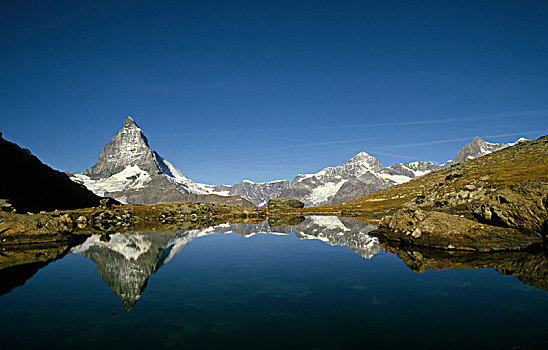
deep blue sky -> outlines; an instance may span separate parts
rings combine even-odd
[[[126,115],[131,115],[147,134],[151,146],[195,181],[210,183],[233,183],[245,178],[257,181],[292,178],[298,173],[315,172],[327,166],[340,164],[361,150],[377,156],[385,165],[412,160],[446,161],[476,135],[493,142],[510,142],[521,136],[536,138],[548,133],[548,1],[251,1],[247,2],[171,1],[0,1],[0,128],[6,138],[30,149],[45,162],[57,169],[80,172],[94,164],[101,150],[122,125]]]

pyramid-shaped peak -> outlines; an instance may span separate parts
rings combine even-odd
[[[139,128],[137,124],[135,123],[134,119],[130,116],[128,116],[124,121],[124,128],[132,127],[136,127]]]
[[[140,170],[144,170],[151,174],[162,172],[158,167],[158,161],[156,156],[149,147],[147,138],[131,117],[128,116],[124,121],[124,125],[103,149],[96,164],[83,173],[93,178],[105,178],[118,173],[131,166],[138,166]]]

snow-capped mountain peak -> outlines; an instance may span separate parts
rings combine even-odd
[[[147,139],[142,130],[132,118],[128,116],[124,121],[123,126],[103,149],[96,164],[81,174],[74,175],[73,180],[82,184],[97,194],[111,196],[125,203],[129,192],[142,191],[160,191],[164,193],[174,191],[184,194],[208,194],[212,191],[205,185],[196,183],[186,177],[182,172],[156,152],[151,150]]]
[[[246,181],[230,186],[215,186],[197,183],[191,180],[180,170],[156,152],[150,149],[147,139],[142,130],[132,118],[128,116],[124,121],[123,126],[103,149],[96,164],[81,174],[75,174],[70,178],[74,181],[84,185],[93,192],[102,196],[111,196],[123,203],[132,204],[170,203],[184,201],[195,201],[200,200],[195,195],[212,195],[200,199],[225,204],[251,205],[250,201],[256,205],[265,205],[269,198],[275,197],[288,187],[288,181],[284,180],[264,183],[254,183],[250,181]]]
[[[131,117],[127,117],[123,126],[107,145],[103,149],[96,164],[83,173],[93,179],[109,177],[122,171],[129,166],[139,166],[139,168],[150,171],[157,167],[155,156],[149,147],[147,138]]]

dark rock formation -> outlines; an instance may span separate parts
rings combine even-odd
[[[294,199],[278,198],[274,198],[269,200],[268,205],[268,209],[271,210],[296,209],[302,208],[304,207],[304,203]]]
[[[8,200],[18,212],[38,212],[43,210],[47,211],[57,209],[72,209],[97,206],[101,198],[91,192],[84,187],[71,181],[65,173],[55,170],[44,164],[28,150],[20,147],[14,143],[5,140],[0,136],[0,158],[5,165],[0,174],[0,198]]]
[[[542,242],[540,237],[527,235],[514,229],[497,227],[480,223],[450,214],[432,211],[426,212],[420,209],[401,209],[392,215],[383,217],[380,224],[381,229],[371,234],[382,236],[389,240],[399,241],[407,244],[444,249],[485,251],[510,250],[519,250]]]

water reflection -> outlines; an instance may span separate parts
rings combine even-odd
[[[387,253],[394,254],[404,262],[411,271],[422,273],[431,270],[441,271],[446,270],[492,268],[502,275],[512,276],[526,284],[544,290],[548,290],[548,257],[546,251],[542,250],[516,251],[481,253],[473,253],[461,251],[454,251],[430,249],[426,248],[397,245],[393,243],[384,242],[380,244]]]
[[[98,272],[103,280],[121,300],[126,311],[131,309],[141,296],[146,287],[149,277],[163,265],[171,260],[189,243],[196,238],[214,234],[235,233],[249,238],[257,233],[285,234],[294,233],[299,239],[318,239],[328,244],[345,246],[364,258],[369,259],[382,250],[376,238],[370,237],[367,233],[375,229],[375,226],[354,219],[331,217],[309,217],[292,226],[272,228],[267,220],[259,224],[235,224],[227,223],[202,229],[164,232],[146,231],[115,234],[106,239],[102,236],[96,235],[89,238],[82,244],[72,249],[72,253],[78,253],[95,262]]]
[[[351,218],[325,217],[293,217],[289,218],[272,219],[256,224],[225,223],[214,226],[190,230],[166,231],[144,231],[120,233],[108,236],[97,235],[75,241],[4,248],[0,254],[0,295],[9,293],[14,288],[22,285],[36,273],[39,269],[71,252],[80,254],[94,262],[102,279],[118,297],[126,310],[131,309],[142,295],[152,274],[171,260],[196,238],[214,234],[235,233],[245,237],[250,237],[258,233],[285,234],[293,234],[300,239],[315,239],[331,245],[343,246],[365,259],[370,259],[383,250],[398,257],[413,271],[423,273],[428,270],[443,270],[492,268],[501,274],[515,277],[522,282],[542,290],[548,290],[548,259],[545,250],[486,253],[478,253],[436,250],[417,247],[402,246],[389,242],[380,242],[374,237],[368,234],[377,227]]]

